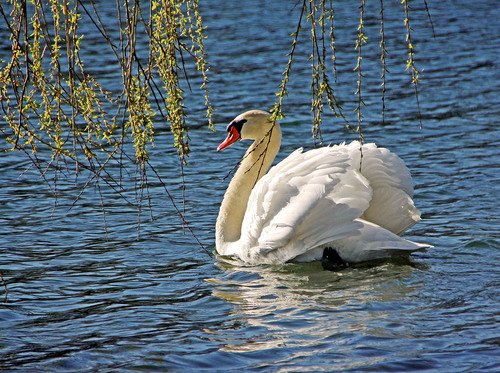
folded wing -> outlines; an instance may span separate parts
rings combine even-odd
[[[404,162],[395,154],[384,148],[379,148],[373,143],[363,145],[362,160],[361,160],[359,142],[355,141],[349,145],[354,166],[358,168],[361,161],[361,174],[368,180],[373,192],[369,208],[363,213],[363,218],[399,235],[415,224],[420,220],[420,212],[415,206],[412,199],[414,191],[412,179],[409,171]]]
[[[251,263],[283,263],[290,260],[316,257],[321,254],[320,249],[326,245],[337,247],[342,258],[349,261],[361,261],[392,254],[396,251],[409,252],[424,247],[396,236],[420,220],[420,214],[412,202],[413,188],[410,174],[403,161],[385,148],[378,148],[373,144],[364,145],[361,159],[359,141],[346,145],[326,147],[304,152],[298,149],[268,172],[255,186],[250,196],[242,226],[240,242],[245,249],[239,252],[242,260]]]
[[[244,260],[250,262],[284,262],[292,259],[319,245],[356,234],[361,225],[355,221],[368,208],[371,197],[371,189],[364,177],[352,167],[349,150],[341,146],[334,146],[312,150],[304,153],[300,148],[269,171],[255,186],[250,197],[242,227],[241,242],[249,249]]]

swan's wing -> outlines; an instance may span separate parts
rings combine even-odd
[[[363,156],[361,163],[361,173],[369,180],[371,187],[386,186],[391,186],[402,190],[412,198],[414,191],[411,175],[403,160],[398,156],[385,148],[378,147],[373,143],[363,144],[362,150]],[[346,146],[351,152],[353,167],[359,169],[360,158],[359,141],[354,141]]]
[[[420,212],[415,206],[412,199],[414,191],[412,179],[410,173],[403,160],[396,155],[385,148],[379,148],[375,144],[371,143],[363,145],[363,157],[361,163],[361,173],[368,181],[373,191],[373,196],[369,208],[365,211],[363,218],[380,226],[396,234],[401,234],[420,220]],[[352,153],[353,166],[359,169],[360,158],[359,143],[356,141],[346,146],[351,149]]]
[[[356,233],[360,226],[355,220],[367,209],[371,196],[371,190],[365,178],[351,167],[350,151],[344,147],[335,146],[317,149],[306,152],[296,151],[269,171],[255,186],[250,197],[242,227],[242,239],[251,250],[246,254],[246,261],[284,262],[304,253],[308,250],[324,243],[343,238]]]
[[[379,225],[396,234],[401,234],[419,221],[420,221],[420,212],[414,205],[413,201],[410,196],[400,189],[388,186],[373,187],[373,197],[368,208],[364,213],[362,218]]]
[[[397,256],[406,256],[410,253],[416,251],[423,250],[432,246],[407,240],[379,226],[365,220],[360,219],[356,220],[362,225],[357,234],[337,241],[331,244],[343,260],[350,262],[360,262],[387,258]]]

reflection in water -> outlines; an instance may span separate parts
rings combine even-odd
[[[218,263],[226,274],[221,278],[214,278],[207,280],[214,286],[213,295],[232,303],[234,307],[232,312],[247,324],[246,328],[258,329],[259,338],[248,338],[244,335],[225,341],[222,350],[233,352],[259,351],[293,345],[313,345],[353,333],[359,333],[382,337],[387,336],[389,332],[376,326],[377,320],[384,320],[395,307],[394,301],[405,298],[419,289],[420,285],[405,282],[417,268],[389,263],[369,268],[350,268],[336,272],[322,270],[321,263],[289,264],[277,267],[233,267],[226,263]]]

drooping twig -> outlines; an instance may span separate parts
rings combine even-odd
[[[285,69],[283,73],[283,78],[279,86],[279,90],[276,94],[278,98],[277,102],[273,106],[270,111],[271,113],[270,119],[273,123],[283,118],[282,105],[284,97],[287,95],[287,85],[290,78],[290,74],[293,62],[295,52],[298,41],[298,39],[302,25],[302,20],[306,10],[307,6],[306,0],[303,0],[301,9],[295,32],[292,34],[293,38],[290,53],[289,51],[287,63]]]
[[[412,41],[412,33],[413,29],[411,28],[410,19],[410,0],[402,0],[405,16],[404,23],[406,30],[406,40],[408,52],[407,60],[406,65],[406,69],[411,72],[411,84],[413,85],[417,107],[417,111],[420,130],[423,127],[422,122],[421,109],[420,111],[419,92],[418,86],[419,80],[419,71],[416,66],[414,57],[415,51],[414,45]]]
[[[161,184],[165,191],[177,214],[180,218],[183,224],[189,231],[193,237],[202,249],[210,256],[212,256],[210,252],[201,242],[198,238],[192,229],[189,223],[186,219],[184,214],[182,212],[177,206],[174,199],[163,180],[160,176],[156,169],[152,166],[147,159],[146,162],[153,172]]]
[[[3,285],[5,293],[4,300],[5,303],[7,301],[8,291],[9,293],[8,289],[7,284],[5,280],[1,271],[0,272],[0,279]]]
[[[427,0],[424,0],[424,3],[427,15],[430,23],[433,36],[434,39],[436,39],[435,30],[433,22],[428,5]]]
[[[225,176],[222,180],[224,180],[228,177],[238,168],[242,161],[258,148],[260,144],[264,142],[268,138],[268,145],[270,140],[270,136],[277,121],[284,117],[282,110],[283,99],[287,94],[287,86],[289,79],[300,32],[302,27],[302,22],[307,6],[307,0],[302,0],[302,4],[300,13],[295,32],[291,34],[293,38],[290,51],[288,54],[288,58],[286,67],[283,73],[283,78],[279,86],[279,91],[275,94],[278,98],[270,111],[270,115],[269,120],[273,123],[270,129],[256,145],[252,151],[246,153],[242,158]],[[259,170],[259,175],[263,164],[267,150],[267,145],[257,159],[262,159],[262,161]]]
[[[355,93],[357,97],[357,104],[355,110],[357,117],[357,124],[356,131],[359,136],[360,143],[363,144],[364,138],[362,128],[362,123],[363,119],[362,108],[364,104],[362,93],[362,81],[363,77],[362,68],[362,46],[367,42],[367,38],[364,32],[364,20],[365,4],[365,0],[361,0],[359,10],[359,21],[357,31],[358,31],[356,40],[355,47],[358,53],[357,58],[357,63],[354,70],[357,74],[357,88]]]
[[[323,111],[323,98],[324,92],[322,78],[325,67],[324,63],[326,51],[324,44],[325,31],[324,24],[324,7],[322,10],[319,21],[320,25],[320,31],[322,35],[323,47],[322,54],[319,49],[317,31],[316,8],[315,0],[310,0],[309,5],[309,11],[308,18],[311,25],[311,52],[310,59],[312,67],[311,92],[312,93],[311,102],[311,109],[313,113],[312,133],[315,144],[318,139],[321,146],[322,142],[321,127]]]
[[[386,59],[387,53],[386,45],[385,40],[385,27],[384,4],[384,0],[380,0],[380,40],[379,47],[380,45],[381,77],[381,82],[382,94],[381,98],[382,104],[382,122],[383,126],[385,123],[386,101],[385,103],[386,91],[386,73],[388,72]]]
[[[327,18],[330,22],[329,33],[331,53],[332,67],[333,69],[334,81],[337,82],[337,58],[336,54],[337,50],[335,32],[335,13],[333,5],[333,0],[330,0],[330,4],[327,16]],[[321,0],[323,1],[323,8],[326,9],[324,4],[325,0]]]

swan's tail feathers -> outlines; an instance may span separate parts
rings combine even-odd
[[[359,235],[336,241],[331,243],[335,248],[342,259],[348,262],[355,263],[401,256],[406,256],[415,251],[422,251],[433,246],[407,240],[375,224],[361,219],[356,220],[362,224]]]
[[[374,187],[373,192],[373,196],[368,209],[364,213],[362,217],[363,219],[380,226],[394,233],[399,235],[421,220],[420,215],[420,211],[416,208],[412,199],[406,192],[400,189],[388,186],[383,187]]]

